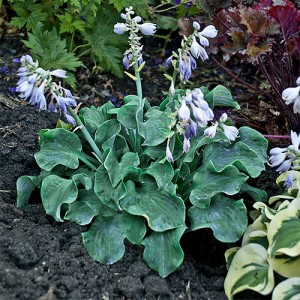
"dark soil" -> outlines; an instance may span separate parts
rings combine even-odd
[[[26,49],[20,48],[18,41],[2,40],[0,47],[0,165],[1,169],[0,176],[0,300],[26,299],[30,300],[79,299],[102,300],[115,299],[215,299],[219,300],[226,299],[223,289],[223,284],[226,271],[224,252],[230,245],[223,244],[215,240],[210,230],[204,230],[186,235],[181,242],[186,255],[184,262],[177,271],[164,279],[148,268],[142,259],[142,248],[126,244],[126,252],[122,260],[112,265],[102,265],[91,259],[83,245],[80,233],[86,230],[81,226],[70,222],[58,223],[44,213],[38,193],[32,195],[28,210],[22,211],[16,208],[16,179],[22,175],[37,175],[39,171],[33,156],[38,150],[38,131],[44,128],[54,128],[58,117],[56,113],[37,112],[35,108],[27,106],[7,89],[16,85],[15,69],[18,68],[10,62],[12,58],[21,54],[12,51],[19,47],[20,52],[25,53]],[[129,81],[121,81],[108,74],[91,74],[86,68],[78,75],[79,85],[76,96],[83,105],[100,105],[110,97],[116,97],[120,102],[124,94],[134,92],[134,85]],[[167,91],[167,87],[162,85],[164,73],[158,72],[154,77],[150,66],[144,78],[149,79],[150,85],[143,91],[152,99],[162,97],[161,89]],[[243,299],[263,299],[256,294]]]

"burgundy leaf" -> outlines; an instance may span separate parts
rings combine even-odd
[[[284,6],[274,6],[269,9],[269,14],[276,19],[276,21],[280,24],[285,40],[288,40],[293,34],[298,33],[299,33],[300,29],[300,11],[296,8],[292,6],[291,5],[289,1],[289,4]]]

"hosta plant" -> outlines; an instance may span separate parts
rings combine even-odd
[[[58,110],[68,123],[75,125],[74,131],[62,128],[40,130],[40,151],[34,156],[42,172],[37,176],[22,176],[17,180],[18,206],[23,208],[27,207],[31,191],[39,189],[45,212],[59,222],[71,221],[85,226],[86,231],[82,234],[83,242],[91,256],[102,263],[111,264],[119,260],[125,252],[124,240],[144,247],[143,257],[148,266],[164,277],[177,269],[185,257],[179,241],[186,231],[211,228],[216,238],[223,242],[237,241],[242,235],[247,226],[247,211],[242,199],[242,193],[246,192],[260,199],[264,198],[264,193],[248,184],[246,179],[258,177],[263,170],[266,159],[267,142],[261,134],[248,127],[236,128],[224,112],[219,119],[215,118],[213,110],[217,107],[238,107],[229,90],[220,85],[210,90],[205,87],[188,90],[175,89],[177,73],[183,82],[187,81],[196,65],[196,58],[208,59],[205,49],[209,39],[218,33],[212,25],[201,30],[199,23],[195,22],[193,35],[184,38],[181,48],[168,59],[174,69],[173,76],[166,75],[171,84],[168,96],[159,106],[152,106],[142,94],[140,72],[144,65],[140,33],[151,36],[155,31],[155,24],[145,23],[129,8],[121,15],[124,21],[115,25],[114,30],[117,34],[129,33],[129,48],[124,54],[123,63],[127,70],[126,74],[136,82],[137,94],[124,97],[124,104],[117,109],[110,101],[100,107],[85,107],[78,112],[71,109],[75,101],[69,91],[54,82],[51,76],[62,77],[66,74],[62,70],[44,71],[28,55],[20,59],[22,65],[18,73],[20,78],[17,89],[22,97],[40,109]]]
[[[245,290],[253,290],[263,295],[267,295],[272,293],[272,300],[293,299],[298,299],[300,292],[300,172],[294,170],[283,173],[279,176],[276,182],[281,186],[286,188],[283,194],[271,197],[268,205],[261,202],[257,202],[253,205],[256,211],[251,213],[256,220],[247,229],[244,235],[241,248],[230,248],[225,255],[229,269],[224,284],[226,294],[230,300],[236,294]]]

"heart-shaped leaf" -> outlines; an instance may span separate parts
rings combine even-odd
[[[77,197],[78,193],[77,187],[74,181],[72,180],[65,179],[55,175],[49,175],[43,180],[41,188],[41,196],[43,205],[45,210],[47,214],[52,216],[55,220],[59,222],[63,222],[61,215],[61,205],[65,203],[69,204],[75,201]]]
[[[211,228],[215,237],[220,241],[228,243],[234,242],[240,239],[247,227],[248,222],[247,215],[247,210],[242,200],[237,201],[224,196],[220,194],[212,198],[209,208],[199,208],[194,206],[189,209],[188,214],[191,224],[191,229],[194,230],[205,228]]]

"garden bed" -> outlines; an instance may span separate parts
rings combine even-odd
[[[38,112],[35,108],[28,106],[7,90],[17,84],[14,70],[18,67],[13,65],[12,58],[23,54],[15,53],[8,49],[18,49],[22,52],[27,51],[19,47],[19,40],[2,40],[0,84],[0,164],[1,168],[0,179],[0,300],[25,299],[167,299],[226,299],[223,289],[223,284],[226,273],[224,251],[231,246],[216,241],[211,231],[207,230],[187,234],[181,242],[185,253],[185,260],[178,270],[164,279],[147,267],[142,258],[142,248],[126,243],[126,255],[118,262],[112,265],[99,264],[90,258],[82,243],[81,234],[85,229],[71,222],[58,223],[44,213],[38,192],[33,194],[28,210],[23,211],[16,208],[16,179],[22,175],[36,175],[40,172],[33,156],[38,150],[38,132],[44,128],[54,128],[59,117],[56,113]],[[134,84],[130,81],[120,81],[108,74],[95,75],[83,68],[78,77],[79,85],[77,92],[78,102],[83,102],[83,106],[93,105],[99,106],[111,96],[121,100],[124,94],[134,93]],[[236,114],[235,118],[239,124],[261,127],[268,134],[268,128],[264,124],[270,125],[276,119],[265,114],[259,119],[262,108],[256,105],[257,111],[253,110],[254,105],[249,101],[244,114]],[[144,73],[151,85],[145,84],[144,93],[152,99],[162,98],[162,90],[168,88],[163,85],[163,73],[159,72],[154,76],[150,66]],[[273,176],[268,182],[264,176],[260,183],[273,184],[275,180]],[[249,299],[263,299],[258,295],[252,296],[247,293]],[[159,89],[153,90],[154,84]]]

